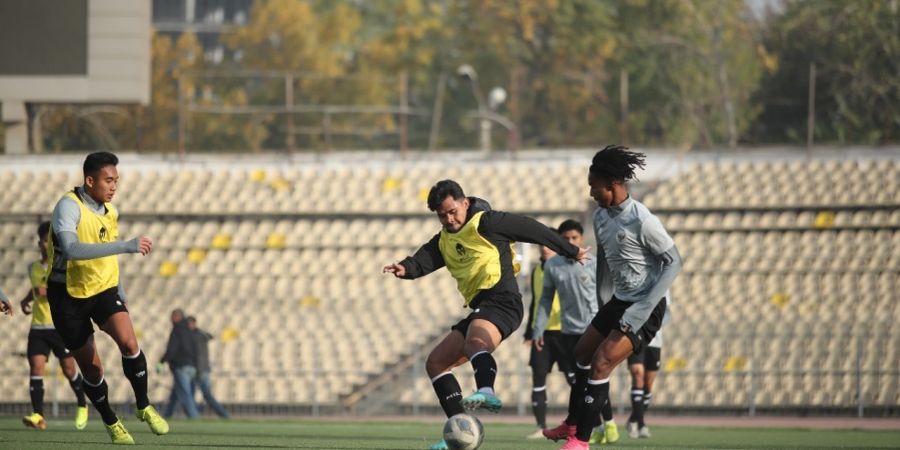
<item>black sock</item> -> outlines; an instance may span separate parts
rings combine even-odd
[[[138,354],[132,357],[122,356],[122,363],[123,371],[126,377],[130,382],[134,391],[137,409],[143,409],[149,406],[148,389],[148,373],[146,360],[143,352],[139,350]]]
[[[474,370],[474,375],[477,389],[488,388],[493,389],[497,373],[497,367],[496,362],[492,355],[487,351],[483,351],[478,353],[471,358],[471,363]]]
[[[454,375],[450,372],[446,372],[432,380],[433,387],[437,395],[442,408],[448,418],[457,414],[464,413],[464,408],[462,404],[462,397],[461,388]]]
[[[611,407],[611,403],[607,397],[607,401],[603,404],[602,403],[600,413],[603,423],[609,422],[613,420],[613,415]]]
[[[82,407],[86,406],[86,401],[84,392],[83,387],[83,378],[81,374],[77,373],[75,378],[69,380],[69,384],[76,396],[77,403],[78,407]]]
[[[44,390],[42,377],[32,377],[30,380],[30,394],[33,412],[43,415],[43,406]]]
[[[649,391],[645,391],[642,408],[641,409],[641,415],[639,419],[639,427],[645,427],[644,414],[649,407],[650,401],[651,403],[652,393]]]
[[[609,399],[609,379],[603,380],[589,380],[582,401],[581,410],[579,414],[576,434],[575,437],[584,442],[587,442],[596,423],[600,410]]]
[[[577,419],[586,388],[590,370],[590,366],[584,368],[579,365],[576,365],[575,376],[575,381],[571,388],[568,409],[568,414],[564,422],[571,426],[577,424]]]
[[[112,425],[118,420],[109,403],[108,396],[108,385],[102,377],[98,385],[93,385],[85,379],[83,385],[85,393],[100,414],[105,425]]]
[[[547,400],[546,385],[539,388],[535,388],[532,392],[532,405],[534,417],[535,417],[537,426],[542,429],[548,428],[546,426]]]
[[[641,421],[642,412],[643,406],[643,398],[644,392],[642,388],[633,387],[631,393],[631,404],[632,408],[631,413],[628,422],[632,422],[637,423]]]

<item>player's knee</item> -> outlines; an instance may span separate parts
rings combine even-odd
[[[433,354],[432,354],[427,357],[425,364],[425,369],[428,376],[432,378],[440,374],[449,370],[446,364]]]
[[[609,377],[614,367],[611,361],[602,355],[597,358],[592,366],[592,374],[594,379],[600,378],[600,379]]]
[[[136,337],[133,337],[122,340],[119,344],[119,348],[122,355],[127,356],[135,355],[140,349]]]

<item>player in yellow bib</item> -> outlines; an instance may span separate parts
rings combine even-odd
[[[493,388],[497,370],[496,362],[491,354],[501,342],[518,328],[524,315],[522,300],[515,277],[519,269],[511,245],[517,241],[544,245],[565,256],[582,261],[588,259],[588,250],[570,244],[551,229],[528,217],[492,210],[484,200],[466,196],[458,183],[444,179],[431,188],[427,201],[429,209],[437,214],[443,229],[414,254],[400,262],[387,265],[382,271],[404,279],[416,279],[445,266],[455,279],[465,306],[473,310],[468,316],[451,327],[451,331],[432,351],[426,360],[426,369],[445,414],[449,416],[481,408],[497,413],[502,405]],[[463,400],[460,385],[450,370],[471,360],[478,390]],[[431,449],[447,449],[446,442],[440,441]]]
[[[167,434],[169,426],[148,400],[148,373],[146,359],[138,344],[126,304],[125,292],[120,282],[117,255],[127,253],[149,254],[152,249],[152,240],[146,236],[127,241],[118,241],[118,212],[110,202],[118,188],[118,159],[113,153],[97,152],[87,156],[83,166],[84,184],[65,194],[55,206],[51,223],[50,269],[48,274],[47,293],[53,321],[66,346],[73,354],[83,374],[85,392],[101,416],[114,444],[134,444],[133,438],[112,410],[108,398],[108,387],[103,375],[103,368],[94,342],[92,321],[115,341],[122,355],[122,367],[134,390],[138,420],[147,422],[154,434]]]
[[[48,426],[43,416],[43,406],[44,390],[43,381],[44,369],[51,351],[59,360],[61,368],[76,396],[77,406],[75,425],[76,429],[83,430],[87,424],[88,414],[83,387],[83,378],[76,368],[75,362],[70,352],[65,346],[61,337],[54,327],[47,298],[46,279],[48,260],[48,252],[47,248],[50,223],[45,221],[40,224],[37,231],[41,259],[28,265],[28,271],[31,288],[21,302],[22,313],[33,315],[27,342],[27,355],[30,368],[30,380],[29,387],[33,413],[23,418],[23,424],[28,427],[44,430]]]

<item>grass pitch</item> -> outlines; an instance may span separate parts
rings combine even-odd
[[[441,422],[366,422],[355,419],[324,419],[268,420],[172,420],[170,435],[154,436],[144,424],[130,418],[125,423],[140,448],[223,449],[332,449],[337,450],[380,449],[426,449],[440,437]],[[711,449],[811,448],[820,449],[857,448],[898,448],[900,444],[900,430],[889,431],[727,428],[658,426],[652,428],[653,437],[649,439],[629,439],[620,424],[621,439],[616,445],[592,446],[592,449],[658,448]],[[26,429],[17,417],[0,417],[0,449],[85,449],[112,448],[105,431],[96,415],[92,415],[86,430],[76,432],[71,420],[52,419],[46,431]],[[490,417],[483,417],[486,428],[486,438],[482,450],[556,450],[561,445],[546,441],[529,441],[522,438],[534,429],[527,425],[491,423]]]

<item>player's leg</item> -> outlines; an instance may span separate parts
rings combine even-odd
[[[466,409],[473,410],[482,408],[495,413],[501,409],[502,404],[496,396],[494,388],[497,372],[497,363],[491,354],[503,340],[503,336],[498,326],[486,319],[477,318],[472,320],[467,331],[464,352],[473,366],[477,392],[463,399],[463,404]]]
[[[567,416],[562,424],[552,429],[544,430],[544,435],[547,439],[556,440],[567,439],[574,435],[580,411],[581,403],[583,398],[590,372],[591,361],[594,353],[602,341],[604,337],[594,325],[588,327],[578,339],[573,349],[574,361],[574,382],[571,387],[569,397]]]
[[[71,354],[67,354],[63,357],[59,358],[61,368],[69,383],[70,387],[75,395],[77,404],[75,423],[75,428],[81,430],[86,427],[88,419],[88,413],[83,383],[83,378],[77,369],[75,361]]]
[[[612,330],[607,338],[603,340],[594,356],[586,388],[580,409],[575,439],[587,443],[596,422],[596,418],[604,404],[609,401],[609,378],[614,368],[631,354],[634,346],[628,336],[617,330]]]
[[[100,294],[95,313],[92,317],[102,330],[112,338],[119,348],[122,358],[123,371],[133,388],[136,402],[136,415],[140,421],[147,422],[153,432],[159,435],[168,433],[169,427],[165,420],[149,402],[148,391],[148,380],[149,374],[145,357],[139,346],[130,317],[124,304],[119,298],[114,288]]]
[[[48,297],[53,321],[58,333],[64,344],[74,358],[83,376],[83,391],[100,415],[113,444],[134,444],[133,438],[112,410],[108,399],[109,390],[103,374],[103,368],[95,344],[91,322],[91,314],[96,305],[97,298],[75,299],[69,296],[65,285],[58,283],[48,283]]]
[[[448,418],[465,412],[462,402],[462,393],[460,385],[451,370],[455,367],[465,363],[468,359],[464,352],[465,341],[464,332],[468,325],[468,320],[464,319],[454,326],[451,331],[431,352],[426,359],[425,368],[443,410]],[[431,446],[429,450],[444,450],[448,449],[446,442],[442,439],[435,444]]]
[[[68,382],[76,398],[77,405],[75,421],[75,428],[81,430],[86,427],[88,418],[88,411],[83,384],[83,377],[79,372],[71,352],[66,348],[61,336],[56,330],[48,330],[45,334],[45,339],[53,353],[59,361],[60,367]]]
[[[644,390],[645,392],[642,404],[641,415],[639,425],[639,437],[646,438],[650,438],[650,431],[645,422],[645,414],[649,407],[652,397],[652,391],[660,365],[661,357],[661,349],[658,347],[647,347],[645,352],[646,356],[644,365],[646,369],[644,375]]]
[[[32,414],[23,417],[22,421],[25,426],[41,430],[46,429],[47,425],[43,415],[43,404],[44,394],[43,377],[45,365],[47,361],[50,348],[45,343],[41,342],[40,338],[33,329],[29,334],[27,352],[30,371],[29,389],[32,407]]]
[[[552,357],[550,349],[546,347],[546,335],[545,337],[545,346],[539,352],[533,344],[530,350],[530,364],[532,375],[532,393],[531,397],[533,414],[538,428],[536,432],[528,435],[528,439],[535,439],[544,437],[541,432],[546,426],[547,397],[546,392],[546,379],[552,363]]]
[[[437,345],[427,357],[425,367],[441,406],[447,417],[465,412],[461,402],[462,398],[461,388],[451,370],[467,361],[464,351],[465,339],[463,333],[457,330],[453,330]]]
[[[628,420],[628,425],[629,437],[634,438],[638,438],[639,429],[640,425],[643,421],[643,410],[644,388],[645,371],[643,362],[644,352],[631,355],[628,359],[630,372],[632,381],[631,398],[631,414]]]

